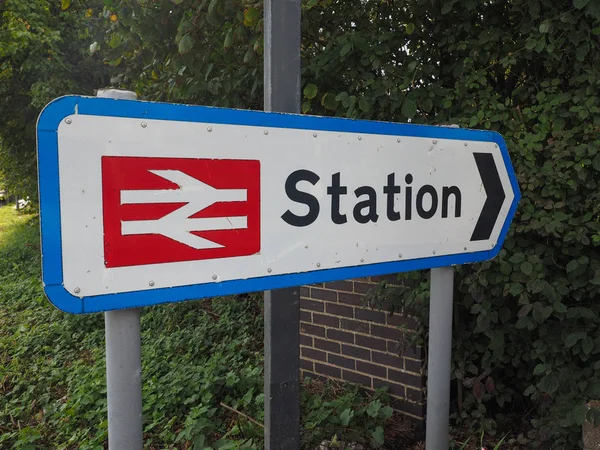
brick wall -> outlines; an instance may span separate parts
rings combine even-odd
[[[422,367],[423,356],[420,348],[407,349],[400,353],[398,349],[404,333],[397,326],[402,326],[408,330],[415,329],[414,319],[360,306],[366,293],[375,287],[382,277],[372,277],[367,279],[340,281],[301,287],[301,333],[300,337],[302,374],[312,376],[323,376],[358,384],[368,389],[375,389],[387,385],[394,399],[394,408],[415,419],[422,420],[425,414]]]

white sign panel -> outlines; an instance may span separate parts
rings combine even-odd
[[[49,298],[60,308],[73,312],[100,311],[248,291],[479,261],[491,258],[499,251],[520,195],[503,138],[493,132],[292,115],[96,98],[64,97],[50,104],[42,113],[38,127],[44,281]]]

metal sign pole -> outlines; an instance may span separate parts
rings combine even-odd
[[[143,448],[142,421],[142,384],[141,349],[140,309],[127,309],[105,312],[106,371],[107,383],[108,427],[108,436],[109,450],[135,450]],[[130,91],[108,90],[98,91],[97,97],[136,100],[138,95]]]
[[[426,431],[426,450],[447,450],[449,442],[449,410],[451,367],[453,294],[454,270],[452,266],[431,269],[430,307],[428,357],[427,398]]]
[[[299,287],[265,291],[264,299],[265,349],[264,376],[265,402],[265,450],[297,450],[299,446]],[[300,54],[301,0],[265,0],[264,21],[265,25],[264,52],[264,111],[296,113],[300,112]]]

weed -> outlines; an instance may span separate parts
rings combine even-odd
[[[45,299],[40,281],[40,260],[38,225],[35,216],[18,219],[13,209],[0,208],[0,302],[0,448],[22,449],[91,450],[104,449],[107,441],[107,423],[104,348],[104,324],[102,315],[67,315],[56,309]],[[222,298],[145,308],[142,313],[142,340],[144,439],[146,449],[261,449],[263,442],[263,321],[261,299],[253,296],[246,300]],[[336,435],[339,440],[369,442],[375,446],[382,443],[384,428],[392,412],[383,393],[370,397],[351,386],[307,381],[302,396],[303,433],[302,440],[305,448]]]

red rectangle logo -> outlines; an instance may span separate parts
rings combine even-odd
[[[240,160],[102,156],[102,198],[104,233],[104,264],[108,268],[245,256],[260,252],[260,162],[256,160]]]

